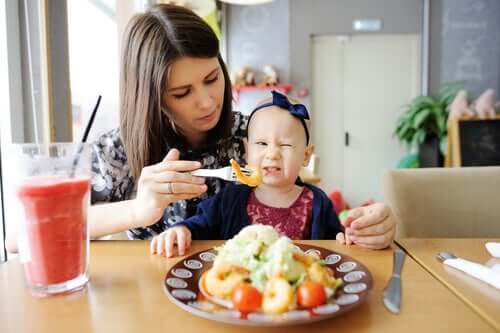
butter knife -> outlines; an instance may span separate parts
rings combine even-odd
[[[401,296],[401,273],[405,257],[406,256],[404,252],[398,249],[396,249],[393,254],[393,272],[391,277],[384,291],[383,297],[383,301],[386,308],[391,312],[395,314],[399,314],[400,310]]]

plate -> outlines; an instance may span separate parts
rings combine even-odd
[[[352,310],[366,300],[373,285],[372,275],[366,267],[352,257],[320,247],[302,244],[296,244],[300,249],[307,253],[316,252],[335,273],[336,278],[340,278],[344,281],[342,286],[338,288],[334,295],[328,299],[327,303],[311,309],[298,309],[278,314],[268,314],[260,312],[243,313],[227,306],[220,302],[216,302],[204,296],[199,287],[199,281],[203,273],[210,269],[216,256],[215,250],[209,249],[195,253],[179,261],[167,273],[164,283],[166,294],[171,301],[181,308],[195,315],[212,320],[231,324],[249,326],[284,326],[308,323],[335,317]]]

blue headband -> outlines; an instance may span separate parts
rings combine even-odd
[[[305,123],[305,119],[309,119],[309,114],[306,107],[302,104],[292,104],[285,95],[273,90],[272,93],[272,102],[265,103],[256,107],[251,113],[248,120],[248,125],[251,119],[255,112],[263,108],[271,106],[277,106],[282,109],[289,111],[292,115],[300,120],[304,128],[306,136],[306,143],[309,144],[309,132]]]

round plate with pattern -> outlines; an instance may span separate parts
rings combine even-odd
[[[207,319],[238,325],[253,326],[282,326],[299,324],[317,321],[337,316],[352,310],[366,300],[373,285],[371,274],[366,267],[352,257],[320,247],[302,244],[296,244],[305,252],[316,252],[335,273],[336,278],[342,278],[344,284],[339,287],[333,296],[328,299],[327,303],[311,309],[304,309],[300,308],[280,314],[268,314],[261,312],[243,313],[219,302],[214,303],[205,297],[199,289],[199,280],[204,272],[211,268],[216,254],[213,249],[198,252],[181,260],[172,267],[167,273],[164,284],[167,295],[172,302],[188,312]]]

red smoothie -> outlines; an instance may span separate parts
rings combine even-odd
[[[36,177],[32,177],[24,182],[19,188],[18,195],[23,205],[25,213],[25,231],[30,260],[24,264],[26,276],[30,284],[37,285],[48,285],[62,283],[78,277],[85,272],[87,261],[87,212],[90,178]]]

